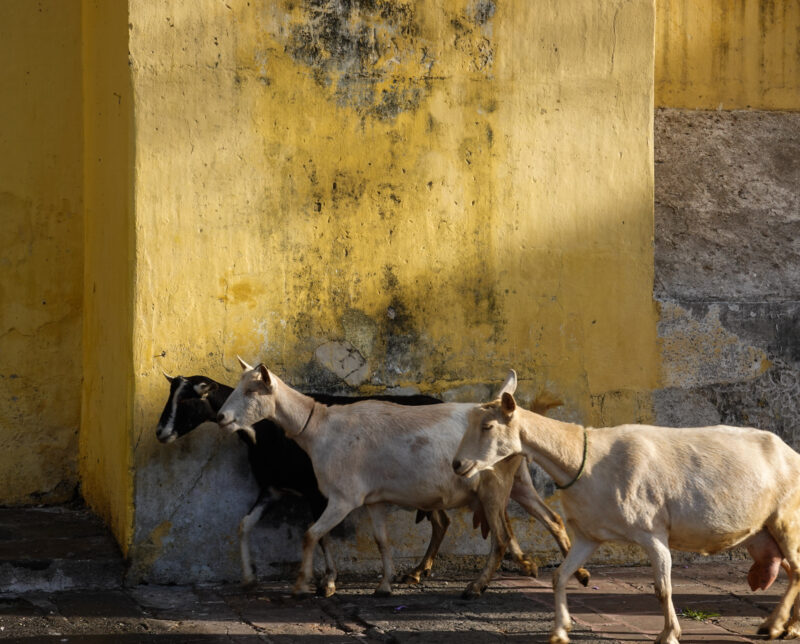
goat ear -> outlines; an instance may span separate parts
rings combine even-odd
[[[194,389],[197,394],[201,396],[207,395],[214,387],[207,382],[204,381],[194,385]]]
[[[506,393],[512,394],[516,391],[517,383],[517,375],[515,371],[511,369],[498,394],[500,397]]]
[[[516,408],[516,403],[512,394],[507,392],[503,392],[501,399],[501,408],[503,412],[506,417],[510,417],[514,412]]]
[[[175,379],[172,377],[171,377],[162,369],[162,372],[165,377],[169,383],[173,383],[171,382]]]
[[[243,371],[247,371],[252,369],[254,368],[247,363],[238,355],[237,354],[237,359]]]
[[[272,379],[269,371],[263,363],[259,364],[257,368],[261,375],[261,377],[266,387],[269,388],[272,386]]]

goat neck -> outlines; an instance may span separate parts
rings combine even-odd
[[[519,425],[520,438],[525,455],[541,466],[560,488],[572,483],[584,464],[584,436],[585,428],[581,425],[555,420],[518,408],[515,419]],[[589,461],[589,454],[585,460]]]
[[[311,420],[311,416],[317,405],[314,399],[301,393],[288,386],[278,378],[274,378],[275,414],[274,422],[285,430],[284,431],[289,438],[297,439],[305,433]]]

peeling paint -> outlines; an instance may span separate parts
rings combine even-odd
[[[469,62],[471,71],[490,73],[493,66],[495,54],[495,50],[491,37],[491,20],[495,12],[494,2],[488,1],[477,1],[459,16],[451,19],[451,24],[455,32],[453,44],[456,50],[460,51]]]
[[[723,327],[720,320],[720,305],[711,305],[702,319],[696,319],[684,308],[674,302],[661,302],[661,318],[658,326],[662,355],[663,382],[666,387],[680,386],[686,388],[714,383],[728,383],[753,379],[764,373],[771,364],[764,350],[742,343],[738,337]]]
[[[320,364],[343,380],[352,387],[357,387],[367,379],[369,375],[368,366],[363,356],[348,342],[328,342],[318,347],[314,353],[315,358]]]
[[[146,539],[141,540],[137,542],[132,553],[136,569],[130,573],[136,578],[137,576],[137,570],[146,570],[152,566],[158,558],[162,556],[165,542],[168,538],[172,528],[172,523],[169,521],[161,521],[149,534]]]

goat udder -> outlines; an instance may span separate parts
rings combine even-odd
[[[783,556],[775,540],[766,530],[761,530],[746,546],[749,554],[755,561],[749,570],[747,578],[752,591],[759,589],[767,590],[775,580],[778,574]]]

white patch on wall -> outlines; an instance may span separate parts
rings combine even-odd
[[[328,342],[318,347],[314,354],[316,360],[324,367],[342,379],[349,385],[355,387],[364,382],[369,376],[369,369],[366,361],[356,348],[348,342]]]
[[[270,340],[269,331],[272,323],[270,319],[263,319],[258,322],[255,331],[255,336],[258,340],[259,343],[257,351],[257,356],[262,359],[269,355],[270,345]]]

